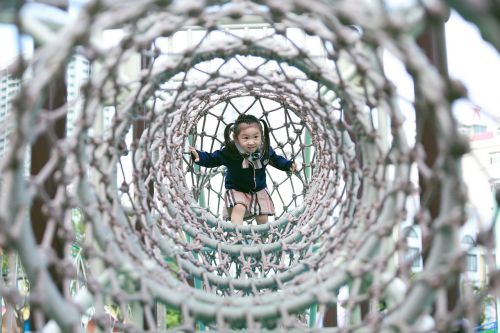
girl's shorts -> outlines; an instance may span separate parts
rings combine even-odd
[[[266,188],[254,193],[245,193],[232,189],[228,189],[225,194],[225,206],[223,210],[223,215],[224,219],[230,219],[233,207],[237,204],[243,204],[246,208],[244,219],[248,219],[260,215],[275,215],[275,208],[267,188]]]

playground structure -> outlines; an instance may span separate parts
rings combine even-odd
[[[370,4],[360,1],[92,1],[85,5],[75,22],[58,13],[50,23],[26,7],[12,9],[13,21],[36,37],[40,43],[30,63],[20,60],[11,71],[22,79],[22,86],[12,105],[13,130],[9,152],[1,162],[0,243],[11,267],[0,288],[6,308],[20,312],[29,305],[31,326],[39,332],[79,332],[96,326],[99,331],[148,332],[236,331],[415,332],[453,332],[461,327],[470,332],[478,321],[481,302],[498,288],[498,272],[493,254],[495,222],[481,228],[476,242],[485,250],[490,282],[479,294],[458,284],[467,252],[460,246],[459,229],[467,220],[467,194],[460,172],[460,159],[469,149],[451,113],[451,103],[465,94],[458,83],[448,78],[440,56],[439,32],[448,12],[444,2],[434,1],[388,10],[384,1]],[[249,112],[269,121],[273,146],[300,165],[298,174],[269,174],[271,194],[279,209],[275,220],[265,225],[234,226],[220,218],[223,171],[195,167],[185,153],[190,145],[210,151],[221,147],[223,127],[237,114]],[[93,69],[77,100],[66,102],[65,67],[74,54],[86,58]],[[414,101],[404,99],[384,71],[383,53],[390,53],[404,65],[415,91]],[[409,221],[421,230],[423,270],[413,274],[402,221]],[[464,0],[460,6],[449,0],[449,4],[479,26],[485,38],[498,48],[493,22],[485,27],[480,14]],[[120,38],[112,47],[102,43],[102,31],[120,29]],[[193,38],[197,37],[178,52],[171,48],[181,32]],[[68,113],[75,108],[76,119],[71,134],[66,131]],[[138,70],[129,76],[126,67],[136,63]],[[26,281],[26,292],[19,289],[19,280]],[[104,122],[105,113],[112,114],[108,126]],[[316,46],[307,45],[306,38],[313,38]]]

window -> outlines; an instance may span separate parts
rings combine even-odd
[[[477,255],[473,254],[467,254],[465,260],[466,258],[466,271],[471,272],[477,272],[478,268],[477,267]]]
[[[486,132],[486,126],[482,125],[473,125],[472,127],[474,135],[475,134],[482,133]]]
[[[500,165],[500,151],[496,151],[498,152],[493,152],[489,154],[490,165]]]
[[[406,252],[404,258],[405,262],[407,263],[411,261],[411,267],[413,268],[417,268],[421,267],[421,259],[420,252],[419,248],[411,247],[409,247]]]
[[[407,227],[403,229],[403,237],[406,238],[418,238],[418,237],[417,233],[413,227]]]
[[[473,238],[471,237],[473,236],[467,235],[463,237],[461,242],[463,243],[461,244],[471,245],[469,246],[473,247],[475,246],[475,242]]]

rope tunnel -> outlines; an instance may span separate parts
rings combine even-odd
[[[24,81],[14,102],[12,148],[1,164],[3,177],[0,213],[1,247],[18,255],[30,287],[26,298],[38,328],[47,332],[88,330],[90,319],[105,333],[115,328],[125,332],[151,331],[314,330],[337,332],[417,332],[449,330],[460,317],[474,318],[477,298],[464,294],[453,304],[448,296],[463,270],[463,253],[457,240],[459,227],[468,219],[464,210],[467,201],[458,161],[466,149],[450,111],[452,83],[437,73],[411,34],[443,13],[437,5],[407,7],[404,21],[400,10],[388,11],[379,5],[348,1],[95,1],[84,6],[77,20],[51,42],[37,48],[32,63],[17,64]],[[187,147],[212,151],[224,145],[224,127],[245,112],[268,122],[272,148],[300,166],[295,174],[267,168],[268,189],[277,208],[276,217],[262,226],[251,220],[240,227],[222,219],[225,167],[207,169],[193,164]],[[68,61],[85,58],[92,70],[77,99],[48,108],[50,87]],[[422,229],[424,265],[418,276],[410,270],[414,257],[405,256],[408,246],[401,224],[405,221]],[[415,90],[415,101],[406,99],[384,69],[384,55],[389,53],[399,61]],[[439,158],[429,166],[421,129],[414,126],[417,113],[433,125]],[[25,176],[35,142],[44,139],[50,148],[47,161],[38,172]],[[103,45],[103,30],[119,29],[121,35],[111,47]],[[20,296],[9,283],[2,284],[2,296],[14,305]],[[54,126],[64,118],[71,130],[60,136]],[[41,216],[30,215],[30,206],[41,201]],[[41,236],[35,230],[39,219],[46,221]],[[436,215],[430,207],[437,202],[441,203]],[[334,316],[334,325],[325,325],[328,316]]]

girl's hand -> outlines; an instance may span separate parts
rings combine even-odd
[[[292,163],[291,167],[290,168],[290,172],[297,172],[297,167],[295,163]]]
[[[189,147],[189,151],[191,154],[191,155],[195,162],[198,162],[199,161],[199,157],[198,153],[195,148],[191,147]]]

